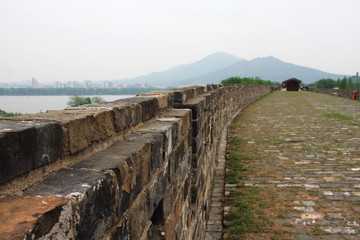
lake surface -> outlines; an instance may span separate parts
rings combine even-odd
[[[70,100],[70,96],[0,96],[0,109],[9,112],[16,112],[24,114],[27,113],[31,114],[32,113],[46,112],[48,110],[62,110],[68,107],[66,103]],[[133,97],[135,95],[96,95],[102,98],[106,101],[112,101],[120,99],[125,98]],[[81,96],[84,97],[94,97],[92,96]]]

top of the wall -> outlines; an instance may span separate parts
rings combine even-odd
[[[34,114],[30,114],[9,118],[0,119],[0,185],[31,171],[62,159],[82,153],[94,151],[96,145],[114,139],[119,139],[123,137],[133,129],[150,120],[157,116],[166,109],[173,107],[175,103],[184,102],[208,91],[225,87],[221,85],[209,85],[205,86],[194,86],[168,91],[157,91],[141,94],[135,97],[122,99],[101,104],[93,104],[70,108],[60,111],[49,111],[45,113]]]

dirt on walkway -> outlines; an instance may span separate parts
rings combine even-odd
[[[260,99],[243,110],[229,127],[227,154],[226,180],[225,229],[224,239],[327,239],[331,240],[360,239],[360,102],[327,95],[307,92],[275,92]]]

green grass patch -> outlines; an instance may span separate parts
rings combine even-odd
[[[333,113],[335,114],[325,114],[326,117],[339,120],[352,120],[354,119],[350,116],[345,115],[341,114]]]
[[[307,192],[309,196],[313,197],[317,197],[321,195],[320,194],[318,191],[311,190],[308,190]]]
[[[295,226],[294,225],[290,223],[284,223],[283,226],[291,228]]]
[[[237,189],[230,192],[230,197],[227,203],[231,206],[230,212],[225,218],[233,223],[227,228],[229,235],[229,237],[225,239],[241,239],[242,234],[251,233],[260,233],[269,232],[270,228],[274,223],[267,217],[262,209],[268,207],[267,204],[268,204],[266,200],[269,199],[269,196],[263,195],[263,189],[253,186],[243,186],[243,185]]]
[[[244,160],[248,160],[252,158],[246,155],[240,155],[236,153],[230,153],[230,151],[227,155],[227,169],[229,170],[226,174],[226,181],[229,183],[233,184],[238,183],[242,180],[243,180],[247,179],[247,175],[246,171],[248,170],[242,162]]]
[[[328,233],[326,233],[326,232],[322,230],[321,226],[317,224],[313,225],[313,226],[311,230],[311,233],[316,236],[320,236]]]

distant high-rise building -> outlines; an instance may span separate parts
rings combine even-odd
[[[89,80],[85,80],[84,83],[85,87],[88,88],[92,88],[92,82]]]
[[[33,77],[32,80],[32,88],[39,88],[40,86],[39,82]]]
[[[110,81],[104,81],[104,88],[113,88],[114,87],[112,82]]]
[[[63,85],[60,81],[56,81],[58,82],[55,82],[55,87],[58,88],[62,88],[63,86]]]

